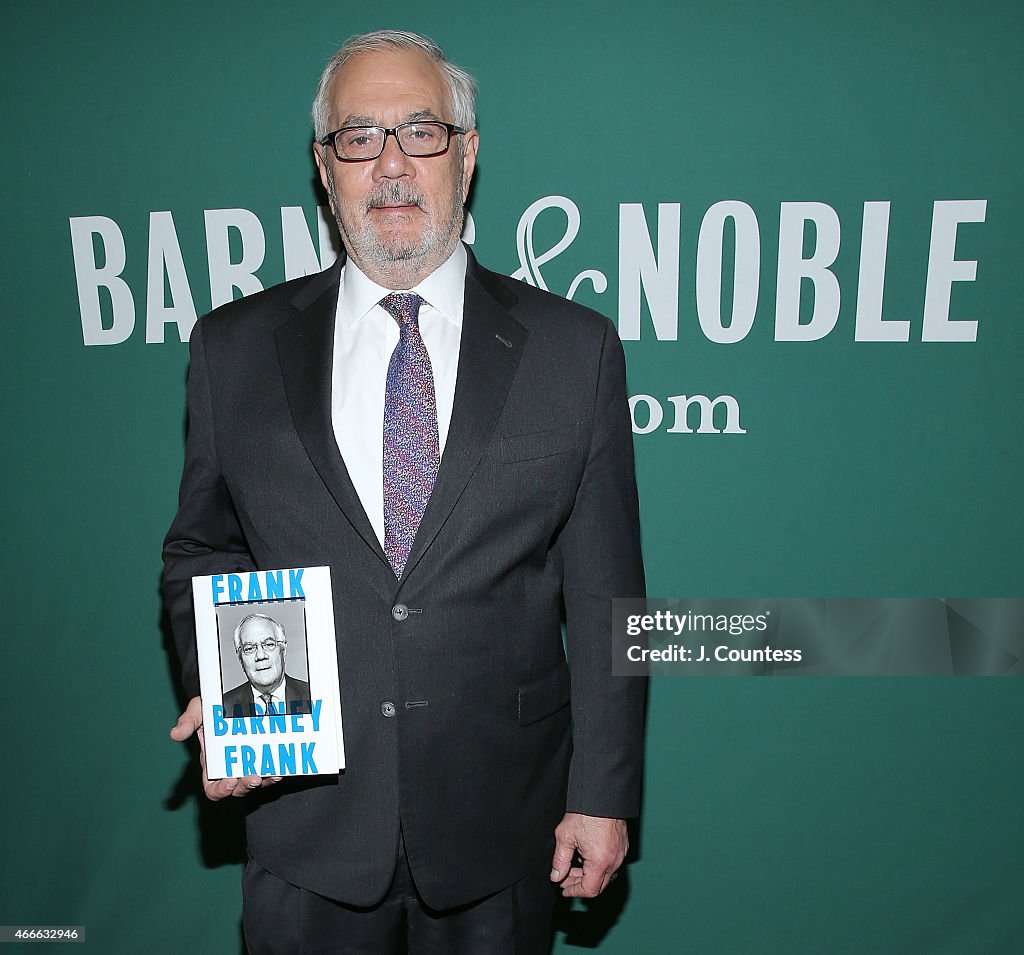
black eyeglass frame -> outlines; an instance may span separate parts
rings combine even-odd
[[[266,638],[268,639],[251,644],[239,644],[238,651],[239,655],[251,656],[257,652],[258,647],[262,646],[265,653],[271,653],[273,650],[285,645],[286,642],[276,638]]]
[[[386,147],[388,136],[391,135],[395,140],[401,152],[410,158],[432,158],[446,153],[449,149],[453,135],[463,135],[469,131],[450,123],[432,120],[416,120],[402,123],[393,128],[359,125],[342,127],[327,134],[317,142],[324,148],[329,145],[339,162],[355,163],[372,161],[380,157]],[[431,153],[411,155],[406,152],[398,135],[399,130],[409,126],[420,126],[429,124],[444,127],[448,133],[448,139],[443,149]],[[360,158],[348,158],[340,156],[336,144],[336,137],[343,132],[354,130],[369,130],[378,129],[383,132],[380,151],[376,155]]]

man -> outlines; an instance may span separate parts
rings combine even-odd
[[[233,636],[235,651],[247,681],[223,693],[223,706],[225,714],[231,716],[252,716],[267,712],[288,713],[309,713],[311,696],[308,683],[286,674],[287,638],[284,626],[264,613],[253,613],[244,617],[234,629]]]
[[[326,66],[314,106],[315,158],[348,255],[331,269],[226,305],[198,323],[191,338],[190,425],[178,513],[165,541],[165,595],[176,629],[186,688],[198,689],[188,580],[195,574],[329,564],[332,570],[347,765],[336,781],[291,782],[251,799],[243,915],[250,951],[390,951],[405,931],[412,951],[487,953],[548,950],[554,881],[566,896],[595,896],[609,884],[628,849],[625,819],[639,812],[644,682],[611,676],[610,599],[644,592],[622,348],[611,322],[595,313],[481,268],[458,240],[478,150],[473,81],[424,37],[388,31],[351,39]],[[271,781],[252,778],[203,782],[210,798],[256,792]],[[201,728],[200,701],[193,698],[171,735],[182,740]]]

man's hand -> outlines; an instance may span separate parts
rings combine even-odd
[[[627,824],[621,819],[590,816],[567,812],[555,831],[556,843],[552,864],[551,881],[561,883],[563,897],[595,897],[605,889],[622,863],[628,848]],[[583,861],[582,867],[571,865],[576,852]]]
[[[192,698],[174,726],[170,731],[170,735],[173,740],[182,742],[197,733],[200,746],[200,758],[204,791],[208,798],[215,801],[231,796],[243,796],[263,787],[280,781],[280,777],[271,777],[249,776],[233,779],[209,780],[206,773],[205,748],[201,700],[198,696]]]

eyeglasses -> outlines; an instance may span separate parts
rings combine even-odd
[[[240,653],[248,657],[253,655],[259,646],[267,653],[273,652],[281,643],[281,641],[269,638],[257,644],[242,644],[239,649]]]
[[[345,162],[360,162],[376,159],[382,154],[389,134],[395,137],[401,151],[408,157],[427,158],[443,154],[449,149],[451,135],[465,134],[466,130],[449,123],[431,121],[427,122],[407,122],[392,128],[373,126],[359,126],[345,127],[329,133],[318,142],[325,147],[330,144],[338,160]]]

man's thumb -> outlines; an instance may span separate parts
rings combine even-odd
[[[553,856],[550,877],[551,882],[560,882],[565,879],[569,872],[573,856],[574,848],[571,843],[563,841],[556,831],[556,846]]]
[[[199,698],[194,698],[179,717],[176,724],[170,731],[171,738],[179,742],[183,741],[191,737],[202,724],[202,712]]]

